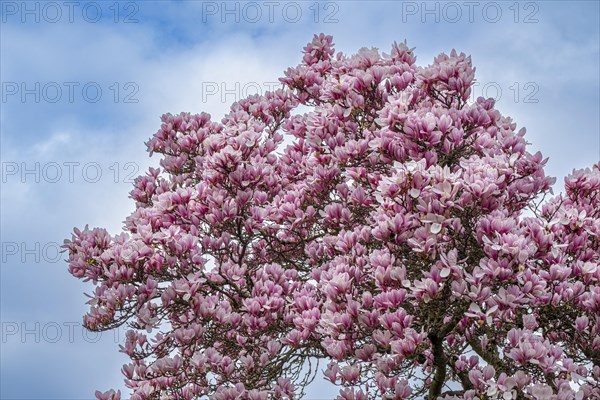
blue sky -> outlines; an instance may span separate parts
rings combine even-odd
[[[302,47],[319,31],[333,35],[337,50],[352,54],[365,45],[388,52],[393,41],[407,40],[410,47],[416,47],[417,64],[428,65],[438,53],[456,49],[472,56],[479,85],[474,88],[474,96],[496,97],[499,110],[527,128],[531,152],[540,151],[549,158],[547,173],[558,178],[555,192],[560,190],[563,178],[574,168],[588,167],[600,159],[599,8],[598,1],[480,2],[335,1],[280,2],[124,1],[70,2],[0,1],[0,79],[2,86],[0,105],[1,159],[2,163],[0,300],[2,329],[0,399],[92,399],[95,389],[123,388],[120,367],[126,360],[117,350],[125,331],[86,334],[80,323],[86,308],[83,292],[92,289],[69,275],[67,265],[55,251],[75,226],[102,226],[117,234],[134,204],[128,197],[131,178],[158,164],[158,158],[148,158],[144,144],[159,127],[162,113],[208,112],[217,120],[226,113],[229,104],[245,95],[270,89],[286,68],[300,63]],[[333,398],[338,390],[317,379],[306,398]]]

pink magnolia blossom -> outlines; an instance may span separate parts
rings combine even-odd
[[[390,55],[365,47],[353,55],[335,54],[332,37],[320,34],[305,47],[301,64],[284,72],[281,90],[251,96],[232,105],[230,113],[217,123],[207,114],[163,115],[161,128],[147,143],[150,154],[161,154],[160,166],[135,180],[131,194],[137,209],[126,219],[123,234],[112,236],[102,228],[76,230],[66,243],[70,274],[94,285],[84,323],[88,329],[99,331],[126,325],[129,329],[121,349],[132,361],[121,368],[132,399],[299,399],[314,375],[340,386],[339,399],[482,399],[600,399],[600,164],[573,172],[565,181],[565,191],[540,205],[539,199],[550,193],[554,179],[545,176],[543,155],[529,152],[524,129],[496,109],[492,98],[468,102],[475,74],[470,57],[455,51],[437,56],[429,66],[417,66],[415,52],[404,43],[393,43]],[[120,399],[120,392],[96,392],[97,399]],[[293,113],[298,106],[312,107],[308,114]]]

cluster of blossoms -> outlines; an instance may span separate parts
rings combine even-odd
[[[429,67],[418,67],[412,49],[395,42],[389,55],[363,48],[355,55],[334,54],[331,37],[321,34],[305,47],[303,63],[286,71],[281,90],[238,101],[219,124],[205,114],[163,115],[161,128],[148,143],[150,153],[161,153],[160,167],[136,179],[131,195],[137,207],[125,223],[125,233],[113,237],[101,228],[78,230],[66,242],[71,274],[95,285],[84,322],[90,330],[107,330],[126,324],[130,328],[121,350],[132,359],[122,370],[133,400],[211,398],[217,400],[298,399],[317,374],[340,387],[339,399],[543,399],[572,400],[600,398],[600,164],[568,176],[564,193],[546,200],[554,180],[544,175],[542,155],[527,152],[525,131],[495,109],[491,98],[468,103],[475,72],[469,57],[455,52],[439,55]],[[97,392],[97,399],[120,399],[120,392]],[[293,113],[296,106],[313,107],[310,113]]]

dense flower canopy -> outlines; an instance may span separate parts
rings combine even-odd
[[[149,153],[161,153],[160,167],[136,179],[131,195],[137,208],[125,221],[125,232],[114,237],[101,228],[78,230],[64,243],[69,252],[70,274],[96,285],[84,323],[91,330],[107,330],[126,324],[129,328],[122,350],[132,361],[121,368],[133,399],[301,399],[305,386],[317,376],[340,386],[339,399],[451,399],[600,399],[600,164],[574,172],[565,181],[564,194],[552,196],[553,179],[545,176],[543,155],[528,153],[525,131],[495,109],[492,98],[469,101],[475,72],[470,58],[455,51],[437,56],[430,66],[418,67],[412,48],[394,42],[390,55],[362,47],[355,55],[334,54],[331,37],[320,34],[305,47],[302,64],[286,70],[281,89],[235,102],[221,122],[213,122],[208,114],[163,115],[161,129],[147,142]],[[121,394],[111,391],[96,394],[99,399],[119,399]],[[308,113],[293,112],[298,106],[311,107]]]

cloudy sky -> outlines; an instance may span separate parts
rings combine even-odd
[[[556,192],[561,190],[563,177],[573,169],[587,167],[600,160],[599,93],[599,5],[598,1],[478,2],[339,1],[269,2],[174,1],[70,2],[0,1],[0,79],[2,87],[0,107],[1,155],[1,273],[0,296],[2,325],[0,399],[92,399],[95,389],[123,388],[120,369],[126,360],[117,350],[125,332],[88,333],[80,325],[86,309],[84,293],[92,289],[69,275],[58,247],[75,226],[102,226],[117,234],[126,216],[133,210],[133,202],[127,198],[132,179],[159,161],[148,157],[144,144],[159,127],[162,113],[207,112],[219,120],[234,100],[273,88],[287,67],[297,65],[302,58],[301,49],[318,32],[332,34],[337,50],[352,54],[362,47],[376,47],[388,53],[393,42],[407,40],[410,47],[416,47],[417,64],[428,65],[437,54],[455,49],[470,54],[477,69],[474,96],[495,97],[499,110],[527,128],[531,152],[540,151],[549,158],[547,173],[558,178]],[[337,390],[318,379],[309,389],[308,399],[333,398]]]

